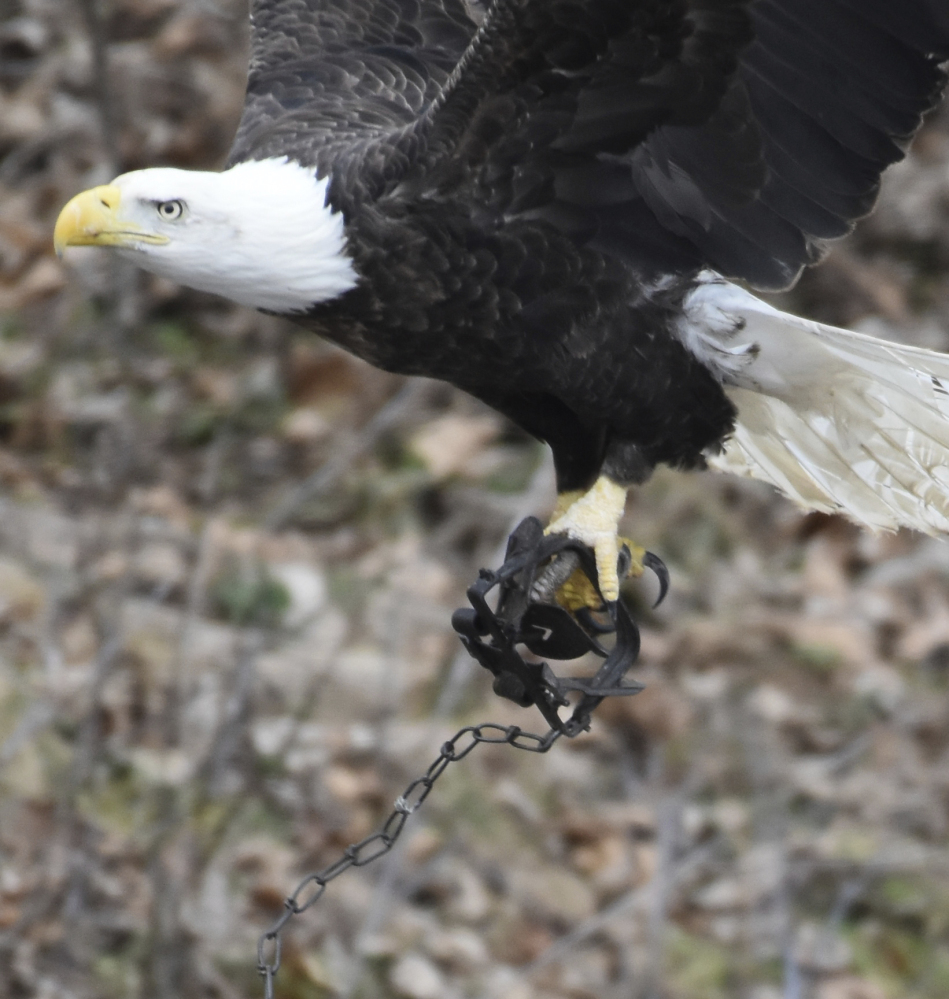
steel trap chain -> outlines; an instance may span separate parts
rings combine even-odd
[[[584,545],[559,535],[544,536],[539,520],[526,518],[510,536],[504,564],[497,571],[481,570],[478,581],[466,591],[472,607],[456,610],[451,622],[470,655],[494,676],[493,691],[523,707],[537,706],[550,727],[545,736],[527,732],[518,727],[487,723],[462,728],[442,746],[438,756],[423,774],[408,785],[383,825],[372,835],[347,847],[335,862],[303,879],[284,901],[284,911],[258,940],[258,970],[264,980],[266,999],[274,999],[274,979],[281,965],[282,934],[288,922],[320,901],[329,883],[351,868],[364,867],[390,852],[401,835],[409,817],[418,810],[449,765],[464,759],[480,744],[506,744],[528,752],[545,754],[561,736],[572,738],[589,729],[592,713],[606,697],[634,695],[644,689],[642,684],[621,682],[640,654],[639,630],[622,601],[607,604],[596,614],[586,608],[574,615],[552,601],[554,589],[579,567],[599,594],[594,556]],[[533,656],[564,660],[592,653],[605,660],[592,678],[558,677],[544,660],[525,659],[518,647],[525,647]],[[668,573],[659,558],[648,552],[643,563],[655,572],[660,582],[660,603],[668,589]],[[567,720],[559,712],[570,704],[569,694],[581,695]],[[621,553],[620,576],[628,570],[629,551]],[[497,609],[492,610],[486,597],[497,587]],[[610,633],[616,637],[609,651],[600,641]]]

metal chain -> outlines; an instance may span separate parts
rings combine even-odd
[[[410,816],[419,809],[449,764],[462,760],[481,743],[506,744],[532,753],[546,753],[561,735],[571,738],[589,729],[592,713],[606,697],[634,695],[643,689],[641,684],[623,684],[623,679],[637,660],[640,644],[638,628],[621,601],[611,604],[609,625],[583,619],[533,596],[533,582],[541,566],[568,549],[578,555],[584,573],[594,586],[597,577],[593,552],[567,538],[545,535],[540,522],[530,517],[521,522],[510,537],[504,565],[497,572],[483,571],[467,592],[471,607],[456,611],[451,622],[471,656],[495,676],[494,691],[524,707],[533,704],[552,728],[543,736],[492,723],[463,727],[448,741],[422,777],[410,782],[379,831],[345,849],[342,856],[323,870],[306,876],[284,903],[284,912],[258,940],[258,969],[265,982],[265,999],[273,999],[273,983],[281,963],[281,934],[290,920],[318,902],[330,882],[351,868],[366,866],[391,851]],[[522,645],[541,659],[575,659],[592,650],[605,660],[592,678],[558,677],[545,662],[524,659],[518,647]],[[659,576],[664,595],[669,580],[664,565],[653,556],[647,563]],[[560,709],[569,705],[572,693],[581,694],[568,720],[560,718]],[[609,632],[616,635],[611,651],[600,645],[599,637]],[[496,587],[500,588],[496,610],[487,603],[487,594]]]
[[[274,979],[281,965],[281,935],[288,922],[311,907],[321,898],[330,882],[351,868],[366,866],[389,852],[400,836],[409,817],[421,807],[435,783],[451,763],[461,761],[480,744],[507,744],[527,752],[546,753],[563,733],[552,729],[544,736],[526,732],[517,726],[502,726],[491,722],[464,727],[443,745],[438,756],[422,776],[412,781],[396,801],[392,812],[378,831],[345,849],[342,856],[319,872],[313,873],[303,879],[284,903],[284,910],[269,929],[260,936],[258,943],[258,970],[264,980],[265,999],[274,999]]]

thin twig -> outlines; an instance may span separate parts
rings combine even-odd
[[[256,664],[263,642],[263,636],[257,629],[249,631],[238,655],[232,676],[233,687],[223,707],[219,724],[207,754],[198,772],[198,776],[206,783],[205,793],[211,796],[227,764],[234,756],[245,734],[248,720],[248,708],[256,674]]]
[[[103,146],[109,160],[109,166],[113,174],[118,171],[119,162],[116,113],[109,78],[109,68],[108,45],[98,0],[77,0],[91,42],[93,58],[93,84],[102,135]]]
[[[189,647],[197,621],[203,610],[213,556],[213,518],[207,518],[199,537],[194,566],[188,582],[185,613],[179,632],[172,667],[166,709],[165,728],[169,742],[178,742],[178,707],[183,696],[182,686],[189,662]]]
[[[33,703],[18,722],[13,731],[0,746],[0,770],[6,767],[31,740],[51,723],[56,716],[56,709],[50,700],[44,700]]]
[[[105,25],[98,0],[77,0],[93,51],[93,82],[96,108],[100,123],[105,168],[111,178],[121,171],[117,106],[110,78],[108,43]],[[139,325],[144,310],[140,290],[140,272],[132,263],[110,253],[108,260],[110,275],[110,286],[114,291],[109,304],[109,322],[114,340],[112,346],[115,353],[121,357],[128,333]]]
[[[265,520],[264,529],[270,531],[278,530],[286,524],[305,503],[325,493],[336,485],[353,463],[366,454],[375,446],[381,436],[398,424],[424,395],[428,389],[428,383],[418,380],[411,380],[377,412],[358,435],[346,446],[339,449],[327,462],[291,491],[278,503]]]
[[[100,710],[103,692],[124,642],[124,636],[116,630],[103,641],[95,663],[89,694],[89,704],[81,726],[61,806],[65,810],[71,811],[76,794],[83,788],[92,766],[100,736]]]
[[[559,960],[576,947],[608,926],[619,917],[645,907],[649,901],[651,885],[647,884],[629,891],[604,909],[587,918],[567,934],[559,938],[524,969],[525,976],[530,976],[552,963]]]

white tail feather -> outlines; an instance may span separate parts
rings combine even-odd
[[[815,323],[779,312],[735,286],[712,280],[698,288],[686,305],[693,332],[701,323],[707,351],[729,351],[721,370],[727,393],[738,409],[738,423],[722,454],[711,457],[708,464],[717,469],[768,481],[805,509],[840,513],[873,530],[894,530],[904,525],[928,533],[949,532],[949,356]],[[756,345],[739,368],[735,366],[736,342]]]

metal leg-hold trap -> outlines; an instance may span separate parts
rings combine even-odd
[[[504,564],[498,570],[481,570],[478,581],[466,591],[472,607],[456,610],[451,622],[470,655],[494,675],[494,692],[522,706],[536,705],[553,731],[571,737],[588,728],[591,714],[605,697],[634,695],[643,689],[642,684],[622,682],[628,670],[635,664],[640,648],[639,630],[622,601],[604,603],[599,617],[588,607],[573,615],[552,600],[557,581],[578,567],[597,588],[596,562],[587,546],[560,535],[545,535],[538,519],[530,517],[523,520],[510,537]],[[593,677],[558,677],[545,660],[575,659],[591,652],[605,660]],[[668,574],[661,560],[648,553],[644,563],[660,577],[661,601],[667,589]],[[560,710],[568,705],[571,692],[581,695],[568,719],[561,718]],[[611,649],[604,647],[601,640],[608,634],[616,635]],[[497,608],[492,610],[487,597],[497,588]],[[630,555],[625,547],[621,559]]]

